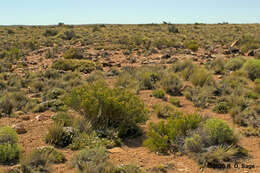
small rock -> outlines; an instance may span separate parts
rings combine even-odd
[[[15,124],[17,125],[13,125],[12,128],[15,129],[18,134],[23,134],[27,133],[27,130],[25,129],[23,124]]]
[[[109,148],[108,152],[113,153],[120,153],[125,152],[122,148],[118,147],[110,149]]]
[[[21,115],[21,119],[26,121],[30,120],[30,116],[26,115],[22,116]]]
[[[39,115],[34,118],[38,121],[43,121],[49,119],[45,116],[43,115]]]
[[[246,55],[247,56],[254,56],[255,55],[255,51],[253,50],[251,50],[247,52]]]

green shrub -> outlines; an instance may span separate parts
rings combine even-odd
[[[217,103],[213,110],[215,112],[219,113],[220,114],[224,114],[228,113],[228,112],[230,108],[229,104],[226,102],[221,102]]]
[[[188,42],[185,44],[186,48],[187,48],[195,52],[198,51],[199,46],[196,42],[192,41]]]
[[[207,108],[210,104],[214,102],[214,97],[213,93],[214,91],[212,87],[204,86],[203,88],[199,87],[188,89],[184,92],[184,94],[187,99],[192,101],[195,107],[203,108]]]
[[[196,134],[195,134],[191,137],[187,137],[185,140],[185,149],[191,152],[199,153],[202,152],[203,147],[203,143],[200,135]]]
[[[62,39],[67,40],[72,40],[72,39],[77,37],[74,31],[72,30],[68,30],[64,32],[61,36]]]
[[[149,72],[145,72],[141,74],[140,73],[139,79],[140,77],[140,89],[146,90],[146,89],[150,90],[148,89],[153,89],[155,88],[155,84],[159,79],[159,75],[156,73]]]
[[[108,127],[112,127],[118,130],[121,137],[131,135],[132,130],[136,129],[138,123],[145,122],[146,118],[146,110],[143,103],[138,96],[124,89],[116,88],[111,88],[107,86],[104,82],[99,81],[92,84],[88,84],[82,87],[73,89],[71,93],[65,98],[65,103],[75,110],[82,114],[92,125],[93,129],[105,129]]]
[[[191,81],[193,85],[203,87],[204,85],[208,85],[212,83],[213,81],[212,74],[204,68],[197,68],[193,73],[190,78]]]
[[[238,57],[234,58],[233,58],[229,60],[228,60],[225,66],[226,69],[231,71],[235,71],[240,69],[243,65],[245,62],[246,61],[242,58]]]
[[[100,66],[92,61],[88,60],[74,60],[70,59],[66,60],[64,59],[60,59],[54,62],[53,61],[52,68],[53,68],[57,70],[72,71],[77,71],[85,73],[89,73],[95,70],[100,68]]]
[[[46,29],[43,35],[47,37],[52,36],[56,36],[58,33],[59,32],[53,29]]]
[[[180,114],[174,106],[170,105],[165,105],[159,104],[155,106],[155,113],[156,113],[158,118],[168,118],[172,116],[176,116]]]
[[[50,164],[56,164],[65,163],[66,161],[66,159],[64,155],[55,149],[51,147],[42,147],[34,149],[23,161],[22,159],[21,167],[21,171],[24,172],[32,173],[37,172],[50,172],[49,165]]]
[[[260,78],[256,78],[258,79],[255,79],[255,90],[259,95],[260,93]]]
[[[73,128],[67,127],[64,128],[62,125],[58,124],[55,124],[48,129],[48,133],[45,138],[45,142],[52,145],[59,147],[65,147],[71,144],[75,135],[75,132]]]
[[[13,103],[6,97],[1,97],[0,95],[0,117],[9,117],[11,114],[14,107]]]
[[[16,131],[10,127],[6,126],[7,127],[1,127],[0,130],[0,144],[6,144],[4,143],[12,144],[16,144],[18,141],[18,137]]]
[[[72,126],[73,122],[73,117],[69,114],[65,112],[59,112],[55,117],[54,115],[53,119],[56,124],[60,124],[65,127],[67,127]]]
[[[251,60],[246,60],[248,61],[244,64],[243,69],[248,75],[248,76],[251,80],[255,80],[256,78],[260,78],[260,60],[256,59],[249,59]]]
[[[183,86],[183,82],[182,81],[176,74],[172,73],[168,74],[167,74],[162,78],[161,83],[162,86],[165,91],[169,94],[175,96],[181,95],[181,90]]]
[[[19,160],[20,154],[21,151],[19,146],[17,144],[18,138],[17,134],[15,130],[11,128],[6,126],[7,127],[1,127],[0,130],[0,164],[10,164],[15,163]]]
[[[64,53],[63,57],[66,59],[83,59],[84,57],[82,50],[83,49],[74,48],[70,48],[69,50]]]
[[[236,144],[237,140],[237,139],[234,135],[233,129],[230,128],[228,124],[224,121],[219,119],[213,118],[214,119],[209,119],[205,122],[204,127],[207,132],[208,133],[212,143],[215,144]]]
[[[148,139],[144,141],[144,145],[153,151],[157,151],[162,153],[166,153],[179,150],[183,147],[183,143],[179,143],[179,140],[186,136],[190,130],[194,130],[194,129],[198,128],[202,120],[201,116],[197,114],[189,114],[187,115],[181,115],[176,117],[170,118],[166,124],[163,121],[156,125],[152,124],[150,124],[148,134],[147,132]]]
[[[185,61],[178,61],[178,62],[174,64],[172,68],[174,72],[181,72],[182,75],[185,80],[189,80],[191,75],[192,75],[195,69],[195,66],[191,60],[187,59],[183,60]]]
[[[212,70],[216,73],[214,74],[224,74],[225,67],[225,63],[226,63],[224,59],[222,58],[218,58],[212,61],[208,61],[206,65],[206,68],[210,70]]]
[[[91,149],[86,149],[82,150],[78,153],[74,155],[71,159],[70,163],[73,168],[77,168],[78,171],[82,172],[91,173],[108,172],[112,172],[112,171],[114,168],[112,164],[108,162],[108,156],[104,147],[100,146],[96,146],[95,148]]]
[[[165,96],[165,92],[163,90],[157,89],[158,90],[153,90],[152,92],[152,96],[158,98],[163,99]]]
[[[170,98],[169,102],[173,105],[178,106],[176,107],[181,107],[181,104],[179,99],[177,98],[172,98],[174,97]]]
[[[17,144],[14,144],[7,143],[3,144],[0,144],[0,164],[9,164],[16,163],[19,159],[20,153],[20,149]]]

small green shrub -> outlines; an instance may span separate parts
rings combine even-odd
[[[67,40],[72,40],[72,39],[77,37],[75,32],[72,30],[68,30],[64,32],[61,36],[62,39]]]
[[[163,90],[157,89],[159,90],[153,90],[152,92],[152,96],[158,98],[163,99],[165,96],[165,92]]]
[[[256,78],[258,79],[255,79],[255,90],[259,95],[260,93],[260,78]]]
[[[144,141],[144,145],[153,151],[157,151],[162,153],[166,153],[180,150],[183,146],[183,144],[178,141],[187,135],[189,131],[198,128],[202,120],[201,116],[197,114],[189,114],[187,115],[182,115],[175,117],[169,119],[167,123],[163,122],[163,121],[156,125],[152,124],[150,124],[148,134],[147,132],[148,139]]]
[[[175,96],[181,95],[181,90],[183,86],[183,82],[182,81],[176,74],[172,73],[168,74],[167,74],[162,78],[161,83],[162,86],[165,91],[169,94]]]
[[[248,75],[248,76],[251,80],[255,80],[256,78],[260,78],[260,60],[256,59],[249,59],[251,60],[246,60],[248,61],[244,64],[243,69]]]
[[[168,26],[168,31],[171,33],[179,33],[179,31],[177,27],[176,26],[176,25],[171,24],[169,25]]]
[[[89,73],[95,70],[100,68],[100,66],[92,61],[88,60],[80,60],[64,59],[60,59],[54,62],[53,61],[52,68],[53,68],[57,70],[72,71],[77,71],[85,73]]]
[[[198,153],[202,152],[203,147],[203,143],[200,135],[196,134],[195,134],[191,137],[187,137],[185,140],[185,149],[191,152],[194,152]]]
[[[58,33],[59,32],[53,29],[46,29],[43,35],[47,37],[52,36],[56,36]]]
[[[214,119],[209,119],[205,122],[204,127],[205,129],[208,133],[212,143],[215,144],[236,144],[237,140],[236,136],[234,136],[234,132],[233,131],[225,121],[218,119],[212,118]]]
[[[69,127],[65,128],[61,125],[59,124],[55,124],[48,129],[48,133],[45,138],[45,142],[52,145],[59,147],[65,147],[71,144],[75,135],[75,130]]]
[[[20,149],[17,144],[14,144],[7,143],[3,144],[0,144],[0,164],[9,164],[16,163],[19,159],[21,150]]]
[[[221,102],[217,103],[213,110],[215,112],[219,113],[220,114],[224,114],[228,113],[228,112],[230,108],[229,104],[226,102]]]
[[[171,97],[173,98],[170,98],[169,102],[173,105],[178,106],[176,107],[181,107],[181,104],[179,99],[177,98]]]
[[[226,63],[224,59],[222,58],[218,58],[212,61],[208,61],[206,65],[206,68],[210,70],[212,70],[216,73],[214,74],[224,74],[225,67],[225,63]]]
[[[238,57],[234,58],[233,58],[229,60],[228,60],[225,66],[226,69],[231,71],[235,71],[240,69],[243,65],[245,62],[246,61],[242,58]]]
[[[60,124],[65,127],[67,127],[72,126],[73,122],[73,117],[69,114],[65,112],[59,112],[55,117],[54,115],[53,119],[56,124]]]
[[[19,146],[17,144],[18,138],[17,134],[15,130],[11,128],[6,126],[7,127],[1,127],[0,130],[0,164],[10,164],[15,163],[19,160],[20,154],[21,151]]]
[[[91,149],[86,149],[82,150],[78,153],[74,155],[70,161],[71,166],[81,172],[91,173],[106,172],[113,172],[111,171],[115,168],[114,167],[111,163],[108,162],[108,156],[104,147],[100,146],[96,146],[95,148]]]
[[[187,48],[195,52],[198,51],[199,46],[198,43],[194,42],[195,41],[191,41],[189,42],[188,42],[185,44],[186,48]]]
[[[212,74],[204,68],[197,68],[193,73],[190,78],[191,81],[193,85],[203,87],[204,85],[208,85],[212,83],[213,81]]]
[[[6,144],[4,143],[12,144],[16,144],[18,141],[18,137],[16,131],[10,127],[6,126],[7,127],[1,127],[0,130],[0,144]]]
[[[66,59],[83,59],[84,57],[82,50],[83,49],[71,48],[69,50],[64,53],[63,57]]]
[[[155,108],[155,113],[156,113],[158,118],[168,118],[172,116],[176,116],[180,114],[174,106],[170,105],[166,105],[158,104],[160,105],[156,105]]]
[[[185,80],[189,80],[191,75],[192,75],[195,69],[195,66],[191,60],[187,59],[183,61],[178,61],[178,62],[174,64],[172,68],[174,72],[181,72],[182,75]]]

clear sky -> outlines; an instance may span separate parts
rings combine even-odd
[[[60,22],[67,24],[84,24],[107,23],[135,24],[146,23],[160,23],[164,21],[175,23],[194,23],[196,22],[211,23],[227,22],[232,23],[260,23],[260,0],[0,0],[0,25],[12,25],[16,24],[35,25],[43,25],[56,24]]]

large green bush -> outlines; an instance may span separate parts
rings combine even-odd
[[[197,68],[193,73],[190,78],[190,79],[193,84],[193,85],[203,87],[204,85],[208,85],[212,83],[213,81],[212,75],[209,71],[204,68]]]
[[[71,93],[65,98],[65,103],[83,115],[87,121],[89,121],[94,129],[106,129],[107,127],[111,127],[116,128],[119,132],[120,136],[132,135],[128,133],[134,133],[137,125],[137,123],[145,122],[146,118],[146,109],[144,108],[144,104],[139,97],[132,93],[124,89],[116,88],[111,88],[101,81],[97,81],[92,84],[89,84],[82,87],[73,89]]]
[[[242,58],[238,57],[237,58],[233,58],[228,61],[227,62],[225,66],[226,69],[233,71],[238,70],[242,67],[245,62],[246,61]]]

